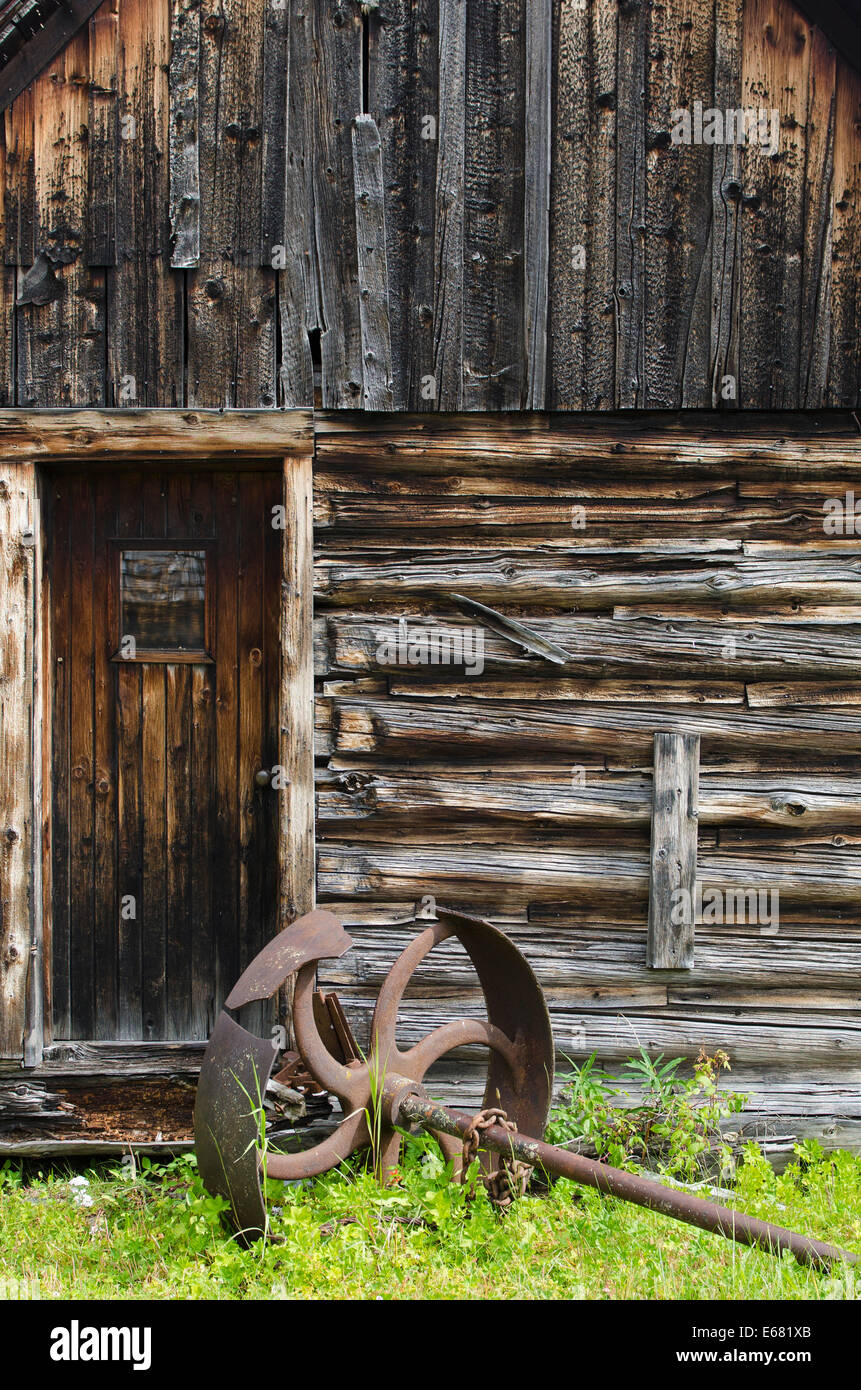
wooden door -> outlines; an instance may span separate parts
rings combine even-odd
[[[268,471],[182,471],[153,468],[57,471],[50,478],[50,579],[52,597],[53,889],[51,964],[53,1034],[56,1039],[206,1039],[225,996],[242,969],[277,928],[276,791],[256,777],[278,762],[280,534],[273,526],[273,510],[281,501],[281,474]]]

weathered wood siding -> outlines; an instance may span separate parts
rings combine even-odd
[[[325,407],[437,411],[855,407],[861,385],[861,77],[786,0],[391,0],[363,7],[358,0],[204,0],[105,0],[90,22],[0,117],[0,405],[313,406]],[[672,143],[677,109],[778,111],[779,148],[700,142]]]
[[[694,1058],[702,1047],[727,1049],[734,1067],[728,1084],[751,1091],[753,1123],[838,1130],[845,1143],[861,1140],[861,810],[861,567],[858,536],[825,534],[823,503],[844,497],[861,459],[861,443],[851,416],[667,420],[542,417],[527,422],[416,417],[401,422],[331,414],[318,420],[315,492],[318,787],[318,899],[340,914],[355,942],[354,952],[320,969],[353,1018],[367,1026],[378,984],[410,933],[414,910],[427,896],[484,913],[505,926],[533,963],[547,993],[560,1055],[617,1063],[640,1048]],[[696,924],[693,969],[651,969],[647,941],[655,734],[682,734],[691,759],[699,739],[697,874],[704,887],[779,891],[779,918]],[[447,948],[427,960],[402,1016],[404,1040],[480,1006],[477,987],[457,949]],[[484,627],[484,669],[409,660],[410,647],[424,632]],[[475,600],[571,653],[564,666],[530,653],[468,610]],[[478,1073],[464,1054],[440,1073],[466,1096]],[[397,642],[402,619],[408,641],[400,655],[384,645]]]

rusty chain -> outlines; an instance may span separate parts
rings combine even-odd
[[[500,1155],[499,1166],[495,1172],[480,1174],[492,1205],[501,1212],[507,1211],[515,1199],[524,1195],[532,1172],[531,1166],[508,1155]],[[516,1124],[509,1119],[505,1111],[499,1108],[488,1107],[475,1116],[464,1136],[460,1179],[462,1184],[466,1184],[471,1163],[478,1157],[482,1133],[495,1125],[514,1133],[518,1132]]]

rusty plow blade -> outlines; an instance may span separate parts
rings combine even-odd
[[[440,907],[435,918],[407,946],[382,984],[372,1020],[367,1058],[360,1052],[336,996],[315,990],[317,961],[343,955],[353,943],[333,916],[325,911],[310,912],[275,937],[249,966],[228,997],[209,1042],[201,1070],[195,1110],[195,1134],[199,1169],[207,1191],[225,1196],[238,1237],[247,1243],[266,1232],[266,1213],[260,1175],[293,1181],[323,1173],[371,1143],[370,1123],[376,1132],[375,1159],[383,1181],[397,1167],[402,1129],[417,1125],[435,1137],[459,1177],[465,1152],[478,1153],[485,1182],[495,1201],[506,1206],[531,1169],[538,1168],[708,1231],[775,1253],[788,1251],[802,1263],[825,1267],[839,1261],[858,1263],[855,1254],[542,1142],[552,1094],[554,1047],[546,1001],[530,966],[508,937],[484,919]],[[293,973],[296,977],[292,1019],[298,1052],[276,1079],[323,1089],[338,1097],[344,1117],[333,1133],[312,1148],[292,1154],[267,1151],[261,1109],[276,1054],[271,1041],[250,1035],[228,1012],[253,1001],[272,998]],[[450,937],[457,937],[472,962],[484,995],[487,1017],[446,1022],[408,1049],[399,1048],[395,1037],[399,1008],[410,979],[427,954]],[[489,1057],[482,1113],[475,1118],[431,1102],[422,1083],[428,1068],[446,1054],[469,1043],[485,1046]]]

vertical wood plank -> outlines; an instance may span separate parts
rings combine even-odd
[[[260,267],[261,196],[263,7],[255,0],[211,0],[202,8],[201,35],[199,141],[201,204],[199,268],[187,273],[188,321],[187,404],[199,407],[268,407],[276,404],[275,269]]]
[[[546,405],[549,268],[549,224],[551,157],[551,97],[553,0],[533,0],[526,5],[525,26],[526,60],[525,87],[525,160],[526,181],[524,246],[526,378],[523,409],[544,410]]]
[[[200,0],[174,0],[170,48],[169,86],[170,126],[169,162],[171,266],[175,268],[189,268],[198,265],[200,253],[200,189],[198,143],[199,68],[200,56]]]
[[[557,0],[554,33],[554,127],[552,147],[549,338],[550,368],[548,407],[558,409],[609,409],[615,397],[615,336],[616,44],[618,6],[615,0],[597,0],[582,8],[571,0]]]
[[[94,505],[91,478],[77,473],[71,485],[71,586],[69,616],[71,641],[70,646],[70,965],[71,1037],[88,1038],[94,1037],[96,956],[93,928],[94,841],[95,825],[94,790],[93,672],[94,626],[92,577],[94,557]]]
[[[824,406],[831,335],[831,317],[834,155],[837,74],[835,53],[818,28],[811,26],[809,33],[809,59],[805,127],[804,209],[800,339],[799,406],[809,410]]]
[[[861,404],[861,281],[857,272],[861,261],[861,75],[842,63],[837,72],[837,87],[833,195],[831,350],[829,356],[827,399],[829,405],[851,407]]]
[[[263,879],[266,869],[261,858],[264,821],[268,800],[279,792],[255,786],[255,774],[264,767],[265,726],[264,651],[264,533],[269,520],[264,511],[263,474],[247,472],[239,475],[239,560],[237,582],[238,737],[236,823],[239,910],[237,920],[239,970],[243,971],[263,946]],[[257,1002],[239,1013],[243,1027],[260,1028],[262,1009]]]
[[[191,666],[169,663],[164,666],[164,685],[166,740],[166,796],[164,806],[165,911],[166,915],[166,1036],[173,1039],[188,1039],[191,1031],[192,961],[193,942],[190,929],[190,897],[191,777]]]
[[[369,15],[369,79],[368,106],[378,126],[382,147],[382,167],[385,178],[385,210],[394,409],[419,411],[436,408],[436,401],[426,382],[423,395],[422,381],[433,375],[434,231],[439,122],[438,95],[439,63],[438,0],[386,0]]]
[[[5,231],[4,240],[4,264],[25,267],[32,265],[35,258],[36,222],[35,165],[34,157],[35,105],[34,85],[22,92],[2,114],[5,135],[6,175],[4,190]]]
[[[214,482],[214,500],[217,543],[215,550],[216,559],[215,672],[215,740],[214,853],[211,867],[212,885],[215,990],[217,1002],[224,1000],[238,974],[237,927],[238,918],[236,818],[237,792],[239,668],[238,661],[238,482],[235,474],[219,473]]]
[[[616,223],[615,251],[616,255],[615,299],[616,303],[616,408],[642,408],[644,397],[645,268],[644,263],[645,201],[645,63],[647,12],[644,0],[631,0],[619,9],[617,48],[616,190],[615,197]]]
[[[266,0],[264,11],[262,97],[262,175],[260,245],[261,266],[273,267],[273,247],[285,244],[285,166],[286,158],[289,0]]]
[[[164,740],[152,742],[152,723],[161,708],[156,687],[144,702],[143,684],[148,668],[121,661],[114,664],[117,720],[117,830],[118,1034],[121,1039],[137,1039],[161,1035],[148,1025],[151,1015],[144,1011],[144,978],[149,988],[153,973],[145,959],[149,916],[144,864],[144,854],[142,761],[148,768],[147,786],[156,797],[160,777],[163,789]],[[117,513],[116,536],[131,539],[142,535],[144,475],[132,471],[124,476],[116,498]],[[143,735],[145,714],[148,724],[146,752]]]
[[[171,907],[168,883],[168,856],[170,852],[168,821],[169,758],[173,754],[168,742],[168,718],[167,667],[160,664],[142,664],[136,671],[140,694],[140,742],[137,750],[139,761],[134,773],[139,787],[141,879],[136,922],[122,922],[120,930],[138,942],[140,979],[134,991],[135,1014],[134,1031],[130,1036],[152,1038],[171,1036],[168,1011],[168,937],[174,928],[169,916]],[[130,964],[135,965],[134,955],[129,951]]]
[[[321,312],[322,404],[324,409],[357,408],[361,402],[362,376],[361,343],[351,127],[354,117],[362,111],[362,19],[359,7],[346,0],[320,0],[316,8],[315,135],[314,186],[316,258]]]
[[[646,408],[669,409],[709,404],[710,291],[711,251],[708,241],[711,222],[711,146],[671,142],[675,111],[693,107],[695,100],[709,108],[714,84],[714,15],[695,0],[663,0],[648,7],[644,272],[645,335],[643,404]]]
[[[4,774],[0,779],[0,1058],[23,1059],[32,925],[31,885],[33,838],[32,700],[33,696],[34,548],[24,543],[35,498],[34,465],[11,465],[0,462],[0,715],[0,758]]]
[[[116,258],[115,220],[116,216],[116,168],[118,129],[117,120],[117,52],[118,0],[104,0],[89,21],[90,74],[88,125],[88,213],[86,221],[86,261],[90,266],[113,266]]]
[[[446,411],[460,411],[463,407],[463,329],[466,79],[466,38],[467,0],[448,0],[439,7],[439,85],[438,154],[436,184],[436,212],[434,232],[433,375],[438,409]]]
[[[117,166],[117,266],[109,277],[108,389],[111,406],[175,406],[183,404],[183,279],[170,271],[169,176],[169,113],[170,11],[166,4],[151,5],[150,0],[122,0],[118,17],[118,110],[120,125]]]
[[[94,475],[94,544],[91,582],[94,619],[93,650],[94,803],[93,888],[92,930],[94,938],[95,1038],[117,1037],[118,1013],[118,933],[123,930],[116,884],[116,745],[115,677],[111,661],[112,618],[111,611],[115,588],[110,570],[112,558],[106,538],[116,534],[116,509],[110,475]]]
[[[194,1039],[207,1039],[215,1022],[215,983],[214,976],[211,884],[214,849],[213,831],[214,777],[213,741],[214,708],[212,667],[195,665],[192,669],[190,776],[191,801],[190,902],[188,929],[191,937],[191,986],[189,1036]]]
[[[742,275],[741,314],[743,351],[740,405],[769,409],[796,409],[800,403],[801,300],[804,233],[805,133],[810,47],[808,25],[794,8],[780,0],[746,0],[742,47],[742,104],[770,114],[772,109],[779,111],[779,157],[771,157],[761,143],[749,143],[743,148]]]
[[[213,825],[215,778],[213,734],[214,730],[214,671],[212,665],[194,665],[191,671],[191,735],[189,755],[190,797],[189,902],[188,929],[191,945],[191,985],[189,1007],[188,1036],[193,1039],[207,1039],[215,1022],[211,873],[214,850]],[[213,490],[214,474],[202,470],[188,477],[187,513],[184,519],[172,505],[169,509],[169,527],[183,525],[183,534],[210,539],[214,534]],[[207,559],[207,566],[215,562],[211,553]]]
[[[352,131],[358,280],[362,358],[362,404],[366,410],[390,410],[394,408],[392,382],[392,353],[389,324],[389,293],[381,144],[375,121],[368,115],[359,115],[354,119]]]
[[[741,152],[737,143],[725,143],[712,146],[711,315],[710,352],[711,404],[714,409],[739,406],[741,227],[741,201],[742,195]],[[741,102],[741,51],[743,20],[743,0],[715,0],[715,42],[714,95],[715,107],[723,111],[739,109]]]
[[[320,327],[317,300],[317,274],[314,237],[314,79],[315,68],[314,27],[315,8],[300,0],[289,0],[287,116],[284,225],[284,266],[278,272],[281,362],[280,375],[280,403],[289,408],[314,406],[314,371],[309,332]]]
[[[647,938],[647,966],[656,969],[691,969],[694,961],[694,911],[696,878],[699,757],[699,736],[659,732],[654,738],[653,802],[651,838],[649,906]]]
[[[284,503],[287,523],[284,535],[281,614],[281,703],[279,764],[286,770],[287,787],[280,795],[279,869],[280,873],[279,929],[315,906],[313,609],[313,504],[312,456],[308,455],[284,460]]]
[[[18,400],[20,405],[40,407],[98,406],[105,403],[105,284],[103,272],[85,265],[85,247],[88,216],[88,115],[89,43],[86,27],[76,36],[37,81],[34,134],[38,255],[30,272],[18,281]]]
[[[264,762],[267,767],[280,766],[280,737],[281,669],[280,634],[282,594],[282,549],[284,533],[273,524],[283,503],[283,478],[281,469],[264,474],[264,533],[263,610]],[[284,791],[268,789],[264,794],[264,813],[259,851],[262,857],[262,941],[268,940],[280,930],[279,912],[280,870],[281,859],[279,806]],[[280,998],[266,1006],[263,1029],[279,1021]]]
[[[144,888],[143,858],[141,761],[142,757],[142,667],[118,662],[116,670],[117,736],[117,880],[119,897],[134,908],[134,915],[118,915],[118,1034],[121,1039],[135,1039],[148,1036],[158,1036],[156,1015],[152,1032],[142,1026],[143,942],[149,931],[149,916]],[[148,765],[147,789],[157,786],[163,764],[163,755]],[[157,714],[158,706],[150,699],[147,709],[148,716]],[[148,988],[152,987],[152,975],[146,970]],[[152,1006],[147,998],[147,1017]]]
[[[525,33],[523,0],[467,0],[466,123],[469,134],[465,156],[464,273],[463,313],[464,325],[464,407],[469,410],[513,410],[520,409],[525,387],[524,301],[524,200],[525,196],[524,139],[525,97],[523,80]]]
[[[71,517],[70,476],[55,475],[52,481],[51,552],[50,562],[53,644],[51,681],[52,699],[52,879],[51,943],[52,963],[51,979],[53,1034],[59,1038],[69,1037],[71,1028],[70,969],[70,771],[69,683],[71,669],[70,648],[69,598],[71,588]]]
[[[51,821],[43,798],[45,745],[50,736],[49,688],[44,668],[46,628],[50,626],[49,616],[42,603],[46,596],[44,578],[43,509],[42,486],[34,468],[27,473],[31,493],[28,503],[27,545],[32,552],[32,600],[30,607],[32,630],[32,683],[29,739],[30,743],[31,813],[30,937],[28,952],[27,991],[22,1061],[26,1068],[41,1064],[45,1037],[46,1011],[46,970],[50,961],[50,943],[45,928],[46,919],[43,874],[44,867],[45,823]]]
[[[35,646],[34,702],[33,707],[34,806],[33,891],[37,911],[33,915],[33,941],[31,947],[31,977],[28,992],[28,1017],[24,1048],[24,1064],[35,1066],[41,1064],[44,1046],[51,1043],[53,1034],[52,963],[52,910],[53,878],[51,857],[53,841],[52,809],[53,675],[54,668],[50,568],[52,485],[50,478],[39,470],[35,480],[38,500],[36,561]]]

